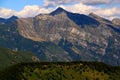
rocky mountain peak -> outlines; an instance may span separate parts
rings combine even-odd
[[[64,12],[66,13],[67,11],[64,9],[60,7],[58,7],[55,11],[51,12],[50,15],[54,15],[53,16],[61,13]]]

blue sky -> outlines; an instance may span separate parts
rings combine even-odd
[[[8,18],[13,15],[15,15],[19,17],[32,17],[37,15],[41,13],[48,13],[54,10],[58,7],[60,6],[69,11],[76,13],[84,14],[88,15],[89,13],[93,12],[98,15],[109,19],[112,19],[116,17],[120,17],[120,0],[0,0],[0,17],[7,18]]]
[[[43,2],[43,0],[0,0],[0,7],[12,9],[18,11],[22,10],[24,7],[24,6],[29,5],[35,5],[42,6]]]

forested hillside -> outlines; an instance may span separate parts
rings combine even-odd
[[[45,62],[41,62],[43,63],[24,63],[15,65],[6,69],[2,71],[1,70],[0,77],[1,79],[0,80],[119,80],[120,78],[120,67],[115,67],[98,62],[69,62],[67,63],[63,62],[51,63]]]

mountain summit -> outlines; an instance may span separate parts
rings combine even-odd
[[[51,12],[50,15],[54,15],[53,16],[57,14],[59,14],[63,12],[67,13],[65,12],[68,12],[64,9],[60,7],[58,7],[55,11]]]

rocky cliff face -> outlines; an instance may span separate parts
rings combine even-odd
[[[89,16],[81,14],[73,13],[69,12],[61,8],[58,8],[58,9],[54,11],[49,14],[41,14],[34,17],[33,18],[17,19],[17,23],[16,27],[20,35],[24,37],[24,38],[31,39],[30,43],[33,43],[35,40],[35,43],[38,43],[37,46],[41,46],[45,44],[39,44],[43,42],[48,42],[53,43],[49,45],[51,46],[46,45],[44,46],[46,52],[43,51],[43,47],[42,49],[37,48],[37,52],[36,50],[35,52],[36,48],[35,46],[32,50],[28,49],[26,49],[32,51],[35,53],[39,56],[41,56],[41,58],[44,54],[46,58],[46,60],[55,61],[62,61],[60,60],[66,61],[77,60],[96,61],[101,61],[110,64],[116,65],[120,65],[120,29],[112,22],[108,20],[98,16],[93,13],[92,12]],[[33,46],[33,44],[30,45]],[[42,54],[42,55],[39,54],[43,53]]]
[[[36,56],[40,58],[41,61],[70,61],[72,60],[71,57],[69,57],[68,53],[61,48],[57,45],[53,43],[49,42],[39,42],[35,41],[25,38],[19,34],[19,32],[15,21],[14,23],[6,24],[0,24],[0,46],[11,49],[17,51],[25,51],[35,53]]]

